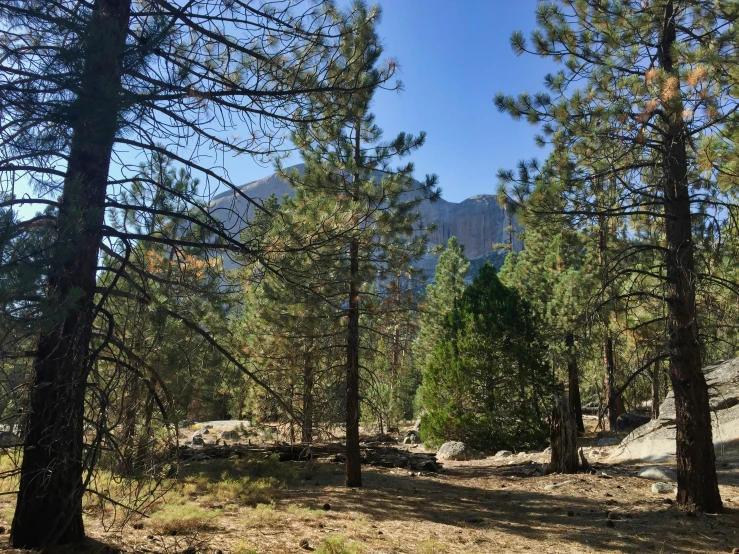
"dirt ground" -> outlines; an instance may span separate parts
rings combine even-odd
[[[342,465],[327,463],[308,467],[302,462],[286,463],[297,477],[269,492],[269,503],[255,505],[253,495],[244,503],[203,486],[200,492],[193,486],[164,503],[182,503],[183,514],[193,508],[207,515],[195,527],[167,529],[153,519],[133,518],[119,534],[106,533],[93,513],[87,516],[88,544],[64,552],[133,552],[256,554],[315,551],[319,554],[400,553],[412,554],[514,552],[558,553],[593,552],[729,552],[739,547],[739,459],[718,464],[725,510],[721,515],[686,514],[673,507],[674,494],[658,494],[651,491],[652,482],[635,476],[641,465],[609,465],[602,462],[608,454],[608,448],[592,448],[587,451],[598,470],[608,475],[531,475],[544,455],[536,454],[462,462],[445,462],[441,473],[413,473],[403,469],[363,468],[364,488],[344,489]],[[0,525],[9,530],[12,497],[0,497]],[[211,461],[191,462],[190,476],[202,470],[216,480]]]

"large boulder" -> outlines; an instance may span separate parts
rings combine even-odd
[[[644,413],[634,412],[627,412],[618,416],[616,424],[616,431],[621,432],[630,432],[639,427],[646,424],[651,420],[650,416]]]
[[[450,460],[459,461],[472,460],[484,458],[484,456],[466,445],[465,443],[457,441],[450,441],[443,444],[439,449],[436,456],[439,460]]]
[[[717,459],[735,458],[739,452],[739,358],[713,364],[703,369],[709,388],[709,400],[712,413],[713,437]],[[676,420],[674,395],[670,392],[660,407],[660,417],[637,428],[625,438],[610,457],[608,461],[640,460],[656,462],[674,461],[676,449]]]

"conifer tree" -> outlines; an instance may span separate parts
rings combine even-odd
[[[466,276],[469,269],[470,263],[464,254],[464,245],[460,244],[456,237],[451,237],[438,259],[435,271],[434,282],[428,285],[425,290],[425,297],[421,306],[421,315],[418,336],[414,343],[415,362],[422,368],[426,366],[437,344],[444,336],[446,323],[448,316],[455,308],[466,288]]]
[[[0,171],[3,196],[15,194],[17,182],[25,180],[39,192],[37,199],[8,198],[5,207],[31,203],[54,206],[45,297],[51,303],[46,315],[54,314],[54,325],[37,327],[37,344],[32,355],[34,370],[18,500],[10,538],[15,547],[45,547],[81,540],[85,534],[82,515],[83,471],[97,459],[86,443],[83,422],[88,379],[98,350],[92,345],[94,320],[104,307],[95,302],[100,253],[107,248],[120,254],[142,239],[167,243],[175,249],[195,248],[237,252],[247,249],[196,198],[184,197],[205,218],[193,220],[189,212],[174,215],[206,230],[192,242],[176,237],[145,237],[107,225],[107,215],[121,204],[118,194],[135,180],[139,170],[114,153],[163,153],[207,177],[209,186],[220,185],[242,194],[217,163],[201,163],[201,155],[264,154],[275,152],[290,126],[303,116],[314,122],[340,112],[353,92],[377,82],[353,82],[337,61],[340,44],[354,33],[345,16],[328,1],[251,3],[247,2],[196,0],[183,4],[166,1],[98,0],[82,3],[70,0],[0,1],[0,57],[3,61],[4,84],[0,91],[4,122],[0,132]],[[190,321],[217,349],[224,350],[207,330]],[[377,72],[370,77],[385,81],[390,75]],[[134,269],[117,267],[122,279]],[[221,241],[209,242],[202,237],[216,235]],[[137,211],[146,213],[147,206],[134,206]]]
[[[671,380],[676,399],[677,425],[678,503],[681,507],[716,512],[722,509],[716,476],[707,387],[701,368],[701,344],[695,285],[703,278],[714,279],[697,271],[695,246],[703,238],[694,234],[706,217],[716,217],[721,210],[736,211],[736,203],[711,180],[701,176],[696,161],[701,158],[703,139],[720,129],[737,106],[731,68],[736,61],[735,22],[738,8],[736,3],[695,0],[662,0],[646,3],[632,0],[604,3],[593,0],[565,0],[539,3],[537,10],[539,29],[532,34],[533,51],[564,65],[563,69],[545,80],[551,94],[523,95],[515,98],[497,95],[498,109],[543,125],[544,135],[539,141],[551,140],[553,147],[551,173],[539,181],[564,200],[566,213],[575,218],[612,218],[625,227],[633,217],[650,217],[662,224],[664,241],[624,248],[617,258],[627,272],[634,271],[631,257],[649,252],[665,272],[651,269],[646,272],[664,285]],[[618,194],[609,202],[598,202],[597,190],[605,180],[613,180]],[[640,289],[617,293],[621,299],[660,296],[649,290]],[[521,33],[512,36],[512,46],[519,54],[529,49]]]
[[[367,87],[355,95],[342,116],[314,124],[300,125],[292,140],[300,148],[305,164],[304,171],[281,172],[287,181],[296,189],[295,208],[304,222],[301,228],[318,241],[315,262],[333,282],[334,292],[330,301],[345,315],[346,382],[346,486],[362,486],[359,440],[360,404],[360,368],[364,367],[360,339],[360,318],[366,298],[372,294],[376,282],[378,294],[383,294],[383,284],[400,270],[406,269],[425,251],[426,235],[418,230],[419,213],[415,210],[421,201],[438,197],[434,176],[428,176],[424,184],[413,180],[413,163],[397,168],[390,167],[393,160],[409,155],[424,143],[425,133],[417,137],[402,133],[390,142],[382,142],[382,133],[368,109],[376,87]],[[344,46],[342,54],[347,64],[346,71],[356,76],[357,83],[379,82],[378,76],[389,70],[376,67],[382,50],[373,24],[379,16],[379,8],[368,9],[358,4],[353,16],[369,24],[354,26],[360,29]]]

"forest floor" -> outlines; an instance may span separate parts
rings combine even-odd
[[[534,470],[547,459],[542,453],[460,462],[445,461],[440,473],[410,472],[405,469],[363,468],[364,487],[355,489],[343,488],[343,466],[333,463],[282,462],[272,459],[209,460],[187,463],[169,492],[157,503],[151,518],[134,517],[117,533],[106,532],[101,523],[100,513],[91,508],[86,516],[86,528],[91,540],[83,547],[66,548],[62,552],[196,554],[258,554],[314,551],[318,554],[411,554],[507,552],[562,553],[587,552],[730,552],[739,546],[739,458],[718,464],[725,511],[719,515],[684,513],[673,506],[674,494],[653,494],[651,481],[635,476],[642,464],[605,464],[610,447],[591,447],[585,452],[603,475],[537,475]],[[0,525],[8,530],[12,513],[12,496],[0,496]],[[1,537],[1,552],[14,552]]]

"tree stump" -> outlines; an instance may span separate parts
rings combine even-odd
[[[551,451],[551,460],[544,473],[563,473],[568,474],[577,473],[579,468],[579,462],[577,448],[577,427],[566,398],[560,398],[555,394],[550,431]]]

